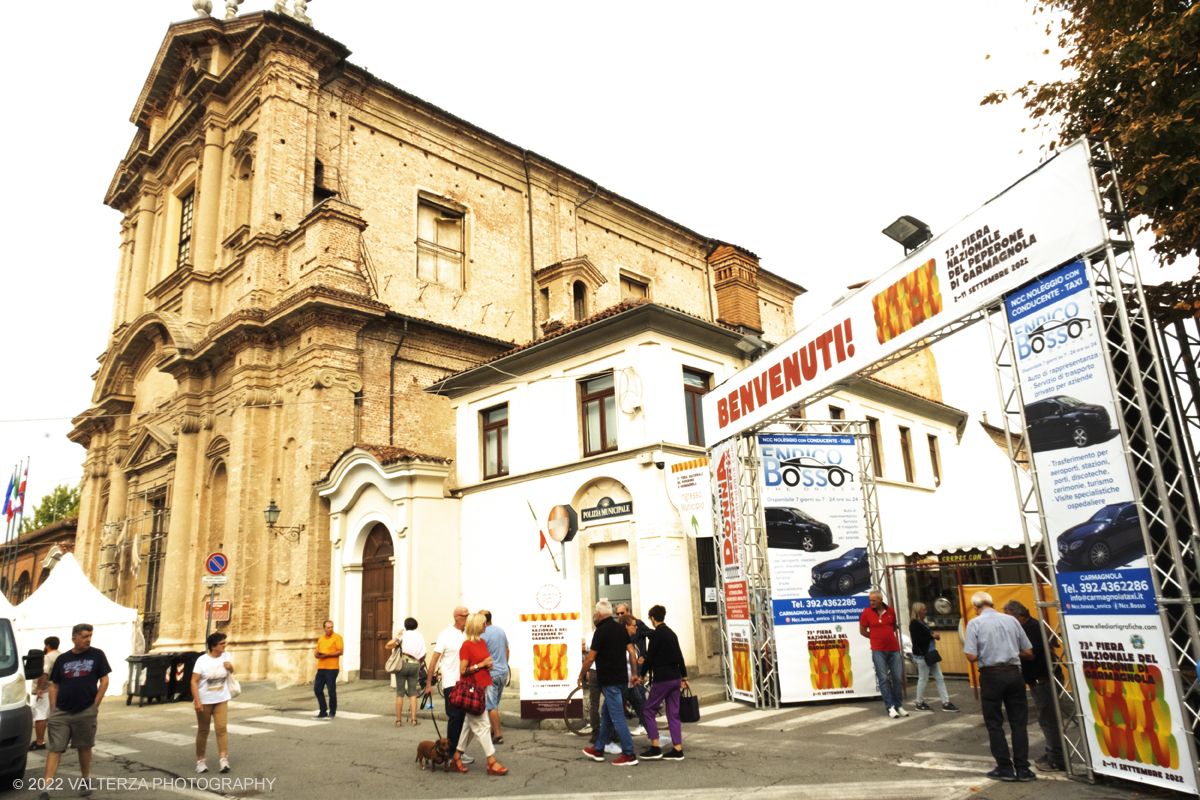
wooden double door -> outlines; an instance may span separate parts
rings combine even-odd
[[[364,546],[362,584],[360,678],[386,680],[390,677],[385,668],[389,653],[384,646],[395,633],[391,630],[393,610],[394,548],[391,535],[384,524],[378,523],[371,531]]]

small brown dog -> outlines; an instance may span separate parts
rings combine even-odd
[[[435,741],[422,741],[417,748],[416,762],[421,762],[421,770],[425,769],[427,764],[437,765],[445,764],[444,771],[448,771],[449,767],[451,747],[448,738],[442,738]]]

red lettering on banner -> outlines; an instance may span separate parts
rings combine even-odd
[[[730,420],[735,421],[739,419],[741,415],[741,411],[738,402],[738,394],[737,390],[735,390],[729,394],[728,401],[730,412]]]
[[[840,327],[844,328],[844,334],[846,345],[846,352],[848,357],[853,357],[855,353],[855,348],[853,342],[853,336],[851,323],[851,319],[847,318]]]
[[[824,370],[829,370],[833,365],[830,349],[833,339],[833,335],[832,331],[827,331],[819,336],[815,341],[816,347],[821,351]]]
[[[729,412],[728,403],[725,398],[720,398],[717,403],[718,411],[718,423],[719,427],[725,427],[729,422]]]
[[[724,566],[734,566],[736,563],[732,538],[732,532],[731,517],[733,509],[729,488],[729,473],[728,466],[730,455],[727,451],[720,458],[717,466],[718,488],[721,512],[721,520],[723,536],[722,549],[722,558]]]
[[[845,360],[845,349],[843,337],[843,330],[840,325],[833,328],[834,338],[834,342],[838,364]]]
[[[752,380],[756,400],[759,407],[765,405],[768,401],[768,377],[766,373]]]
[[[769,382],[771,400],[778,399],[783,393],[783,389],[781,377],[781,366],[777,364],[769,369],[767,374]]]
[[[783,374],[785,391],[789,391],[801,385],[800,365],[799,360],[800,353],[797,352],[783,358],[781,365],[783,369]],[[721,423],[722,428],[726,423]]]
[[[743,414],[747,414],[753,412],[755,408],[752,385],[749,383],[739,388],[739,398],[741,405]]]
[[[799,350],[802,374],[805,381],[811,381],[816,377],[819,366],[816,353],[815,342],[811,342]]]

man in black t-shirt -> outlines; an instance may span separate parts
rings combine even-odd
[[[1033,659],[1021,662],[1023,677],[1033,697],[1045,743],[1045,755],[1034,762],[1040,771],[1062,771],[1065,767],[1064,755],[1054,703],[1058,701],[1064,718],[1070,718],[1074,710],[1074,704],[1069,701],[1056,700],[1058,693],[1050,672],[1051,659],[1047,657],[1039,627],[1039,622],[1030,617],[1028,609],[1017,600],[1010,600],[1002,607],[1005,613],[1016,618],[1032,644]],[[1055,663],[1054,671],[1061,678],[1061,669]],[[1052,645],[1057,645],[1057,639],[1052,636]]]
[[[89,776],[92,751],[97,726],[98,710],[108,687],[111,669],[103,651],[91,646],[93,626],[83,623],[74,626],[72,633],[73,649],[59,654],[49,675],[50,686],[49,697],[51,709],[48,724],[48,750],[45,768],[45,785],[52,785],[62,755],[70,742],[77,749],[82,777],[86,780]],[[39,800],[50,797],[46,791],[39,794]]]
[[[611,603],[605,599],[596,604],[597,625],[578,680],[578,686],[583,685],[590,667],[594,661],[597,668],[597,679],[603,699],[600,727],[595,744],[582,752],[595,761],[605,761],[597,747],[603,748],[611,731],[616,730],[623,754],[612,762],[618,766],[632,766],[637,764],[631,735],[624,716],[624,692],[627,687],[640,685],[640,679],[637,675],[637,664],[630,637],[623,625],[613,618]]]

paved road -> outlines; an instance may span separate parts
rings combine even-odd
[[[850,800],[992,798],[999,800],[1026,798],[1128,798],[1134,790],[1142,797],[1171,796],[1131,784],[1090,785],[1051,774],[1032,784],[994,783],[984,776],[991,767],[979,706],[966,684],[952,684],[952,695],[964,713],[925,712],[897,721],[887,719],[878,700],[761,712],[721,702],[702,707],[702,722],[684,727],[685,762],[644,762],[631,769],[585,760],[579,751],[586,741],[563,731],[509,729],[497,756],[512,772],[505,778],[487,778],[479,750],[468,750],[481,760],[465,776],[418,770],[414,762],[416,742],[435,737],[428,711],[420,727],[393,727],[391,689],[363,682],[342,689],[338,719],[329,723],[310,719],[316,705],[308,686],[279,690],[256,686],[230,705],[230,774],[194,774],[194,718],[190,704],[129,707],[109,699],[103,704],[92,776],[103,780],[94,797],[157,798],[272,797],[302,800],[341,800],[398,796],[422,798],[542,798],[567,795],[608,799],[636,795],[644,800],[772,800],[785,798]],[[54,796],[80,796],[69,784],[79,778],[77,759],[69,753],[59,774],[68,782]],[[27,778],[39,777],[45,758],[31,753]],[[1042,753],[1040,731],[1030,728],[1033,755]],[[216,764],[215,742],[209,740],[209,767]],[[203,780],[225,778],[230,782],[210,788]]]

